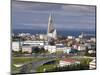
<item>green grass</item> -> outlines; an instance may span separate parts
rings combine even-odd
[[[39,58],[27,57],[12,57],[12,61],[11,68],[12,73],[19,73],[20,71],[20,67],[15,67],[14,64],[22,64],[30,62],[34,62],[44,60],[49,60],[46,58]]]
[[[57,51],[54,53],[59,54],[63,54],[63,51]]]
[[[45,71],[50,71],[56,67],[59,63],[60,58],[56,58],[55,60],[55,64],[48,64],[42,65],[37,68],[36,69],[37,72],[44,72],[44,68],[47,70]]]
[[[47,58],[38,58],[26,57],[13,57],[12,60],[13,65],[14,64],[18,64],[31,62],[34,61],[32,62],[39,61],[46,59]]]
[[[90,62],[94,59],[88,58],[81,57],[81,58],[76,57],[72,57],[75,59],[79,61],[84,64],[89,64],[89,62]]]
[[[19,72],[19,68],[14,66],[12,63],[11,68],[11,73],[15,73],[13,72],[18,73]]]
[[[11,69],[14,70],[18,69],[13,65],[11,65]]]
[[[45,72],[44,69],[49,70],[51,70],[57,66],[55,64],[51,64],[49,65],[44,65],[40,66],[35,70],[38,72]]]
[[[93,60],[88,58],[82,58],[84,59],[80,59],[81,63],[85,64],[83,63],[88,64]]]

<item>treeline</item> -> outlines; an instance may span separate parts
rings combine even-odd
[[[33,47],[32,49],[32,53],[45,53],[49,51],[45,50],[42,46],[41,48],[37,47]]]
[[[42,46],[41,48],[37,47],[33,47],[32,50],[32,51],[33,52],[29,53],[26,51],[27,52],[22,52],[22,50],[16,51],[12,50],[12,54],[16,54],[14,55],[18,54],[16,55],[25,54],[29,54],[36,53],[36,54],[41,53],[39,54],[43,53],[47,53],[48,51],[49,50],[45,50]]]

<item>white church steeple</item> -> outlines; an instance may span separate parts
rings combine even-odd
[[[56,39],[57,38],[57,34],[56,30],[54,26],[54,22],[52,14],[50,14],[48,22],[48,27],[47,34],[48,38],[51,38]]]

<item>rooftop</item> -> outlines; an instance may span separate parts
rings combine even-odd
[[[61,61],[72,62],[72,63],[77,61],[79,61],[74,59],[68,58],[64,58],[66,59],[62,59]]]

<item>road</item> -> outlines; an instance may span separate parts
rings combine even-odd
[[[51,59],[45,60],[33,62],[28,63],[23,65],[20,69],[20,73],[36,73],[36,71],[37,73],[36,68],[48,62],[50,62],[55,60],[57,59],[53,58]]]

